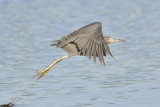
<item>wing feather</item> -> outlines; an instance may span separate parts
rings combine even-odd
[[[92,56],[94,60],[95,63],[96,61],[96,57],[98,57],[101,64],[102,62],[105,66],[104,56],[109,53],[112,57],[113,57],[112,53],[111,53],[109,48],[104,39],[102,32],[102,24],[100,22],[96,22],[94,23],[93,23],[83,27],[76,31],[72,33],[67,36],[63,37],[57,47],[62,48],[67,44],[71,42],[74,42],[77,46],[82,54],[82,55],[87,56],[88,56],[90,60]]]
[[[89,56],[89,58],[90,60],[93,55],[92,50],[95,50],[91,48],[93,48],[93,42],[95,41],[91,41],[91,42],[88,48],[88,52],[87,52]]]
[[[95,42],[93,42],[93,48],[92,46],[93,49],[92,50],[94,62],[96,63],[96,50],[97,52],[96,46],[97,46]]]

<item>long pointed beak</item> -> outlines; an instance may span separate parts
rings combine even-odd
[[[113,42],[124,42],[126,40],[118,39],[113,39]]]

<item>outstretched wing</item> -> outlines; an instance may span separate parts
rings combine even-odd
[[[109,48],[104,39],[102,32],[102,24],[100,22],[97,22],[93,23],[83,27],[76,31],[62,38],[59,43],[57,47],[62,48],[66,45],[66,44],[71,43],[71,42],[76,44],[80,51],[80,54],[86,56],[88,56],[90,60],[93,55],[94,62],[96,62],[96,57],[98,57],[100,62],[104,64],[105,66],[104,56],[105,56],[109,53],[113,58],[113,55],[111,53]]]

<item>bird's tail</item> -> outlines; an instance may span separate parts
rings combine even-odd
[[[51,46],[57,46],[59,44],[60,40],[56,40],[52,41],[49,42],[56,42],[50,45]]]

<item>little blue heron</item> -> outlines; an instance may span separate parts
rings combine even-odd
[[[51,46],[55,46],[62,49],[68,53],[69,54],[63,57],[58,59],[49,66],[46,68],[42,70],[39,70],[37,74],[33,76],[39,76],[37,80],[41,78],[47,74],[57,63],[66,58],[77,55],[84,56],[88,56],[90,60],[92,56],[96,64],[96,57],[98,57],[100,62],[101,63],[105,65],[104,56],[106,56],[108,54],[112,57],[114,58],[107,44],[115,42],[124,41],[126,40],[117,39],[113,39],[107,36],[103,36],[102,30],[102,26],[101,22],[95,22],[93,23],[92,23],[83,27],[78,30],[73,32],[66,36],[65,36],[60,40],[51,41],[54,42]]]

